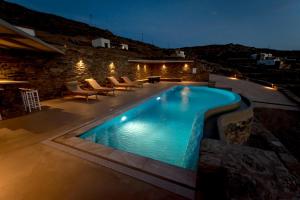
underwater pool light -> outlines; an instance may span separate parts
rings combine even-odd
[[[128,118],[126,116],[122,116],[121,121],[122,122],[123,122]]]

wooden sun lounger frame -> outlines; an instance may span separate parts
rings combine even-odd
[[[125,90],[130,90],[131,88],[135,88],[135,86],[131,84],[123,83],[121,83],[113,76],[109,77],[107,77],[107,80],[115,87],[119,87],[127,89]]]
[[[88,83],[88,84],[94,91],[99,93],[101,94],[105,93],[103,94],[109,94],[107,93],[112,92],[113,95],[115,95],[115,90],[114,88],[102,87],[95,79],[91,78],[87,79],[84,80]]]
[[[127,76],[122,76],[121,78],[124,82],[125,83],[130,84],[135,86],[133,87],[142,88],[143,87],[143,83],[141,82],[139,82],[135,81],[135,82],[130,80]]]
[[[98,98],[97,93],[98,95],[98,93],[94,91],[84,90],[81,88],[80,87],[77,81],[68,81],[70,82],[66,82],[65,85],[69,92],[73,94],[74,95],[78,95],[83,96],[85,97],[87,102],[88,102],[88,97],[91,96],[95,95],[97,100]],[[76,87],[74,88],[72,90],[72,87]]]

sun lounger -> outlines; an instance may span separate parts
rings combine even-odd
[[[107,77],[107,78],[111,84],[115,87],[121,87],[127,89],[133,88],[136,86],[132,84],[122,83],[120,83],[115,77],[111,76],[112,77]]]
[[[93,91],[85,90],[81,89],[80,86],[79,86],[77,81],[72,81],[70,82],[66,82],[65,85],[66,87],[72,94],[77,95],[84,96],[86,97],[86,101],[88,101],[88,97],[94,95],[96,95],[96,99],[98,98],[97,96],[97,92]]]
[[[139,88],[143,87],[143,83],[139,82],[134,82],[130,80],[127,76],[122,76],[121,78],[125,83],[133,85],[136,87],[141,87]]]
[[[95,79],[89,78],[91,79],[85,79],[85,80],[89,85],[89,86],[93,88],[93,90],[99,92],[97,93],[102,93],[109,94],[107,93],[112,92],[114,94],[115,89],[113,88],[103,87],[100,85],[98,83]]]

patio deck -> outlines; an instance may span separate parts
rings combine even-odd
[[[214,74],[210,74],[210,80],[215,81],[216,81],[216,86],[223,87],[229,87],[233,89],[233,91],[239,93],[252,100],[254,104],[255,107],[261,107],[274,108],[290,110],[299,110],[299,107],[295,103],[291,101],[284,95],[280,92],[261,85],[256,83],[245,80],[241,80],[237,79],[235,80],[228,77]]]
[[[0,122],[0,158],[1,162],[0,169],[0,199],[121,199],[142,199],[182,199],[180,197],[151,185],[101,166],[86,161],[43,144],[41,142],[50,137],[97,118],[105,117],[106,115],[141,99],[143,99],[174,84],[163,83],[163,84],[148,85],[133,92],[118,92],[117,97],[102,96],[97,100],[90,100],[87,104],[84,99],[76,99],[72,98],[56,99],[42,102],[44,107],[43,111],[30,114],[20,117]]]
[[[0,169],[0,199],[121,199],[183,199],[181,197],[112,170],[81,159],[77,157],[50,147],[41,143],[48,138],[56,135],[87,122],[104,117],[139,100],[143,99],[161,91],[175,84],[176,83],[161,83],[157,84],[148,84],[142,89],[138,89],[132,92],[118,92],[117,97],[102,96],[97,100],[91,100],[87,103],[84,99],[75,99],[71,98],[57,99],[42,102],[44,110],[20,117],[3,121],[0,122],[0,158],[1,162]],[[277,91],[266,91],[266,95],[260,85],[248,85],[239,81],[231,80],[213,75],[213,79],[217,79],[217,85],[233,86],[234,90],[251,96],[251,98],[283,104],[290,104],[292,103]],[[260,92],[254,91],[260,88]]]

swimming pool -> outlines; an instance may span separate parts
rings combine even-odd
[[[117,149],[150,158],[183,168],[188,169],[195,170],[197,164],[201,139],[203,131],[205,112],[211,109],[240,102],[240,96],[232,92],[219,89],[200,86],[176,86],[168,90],[153,97],[116,117],[112,118],[88,131],[78,137],[87,140]]]

